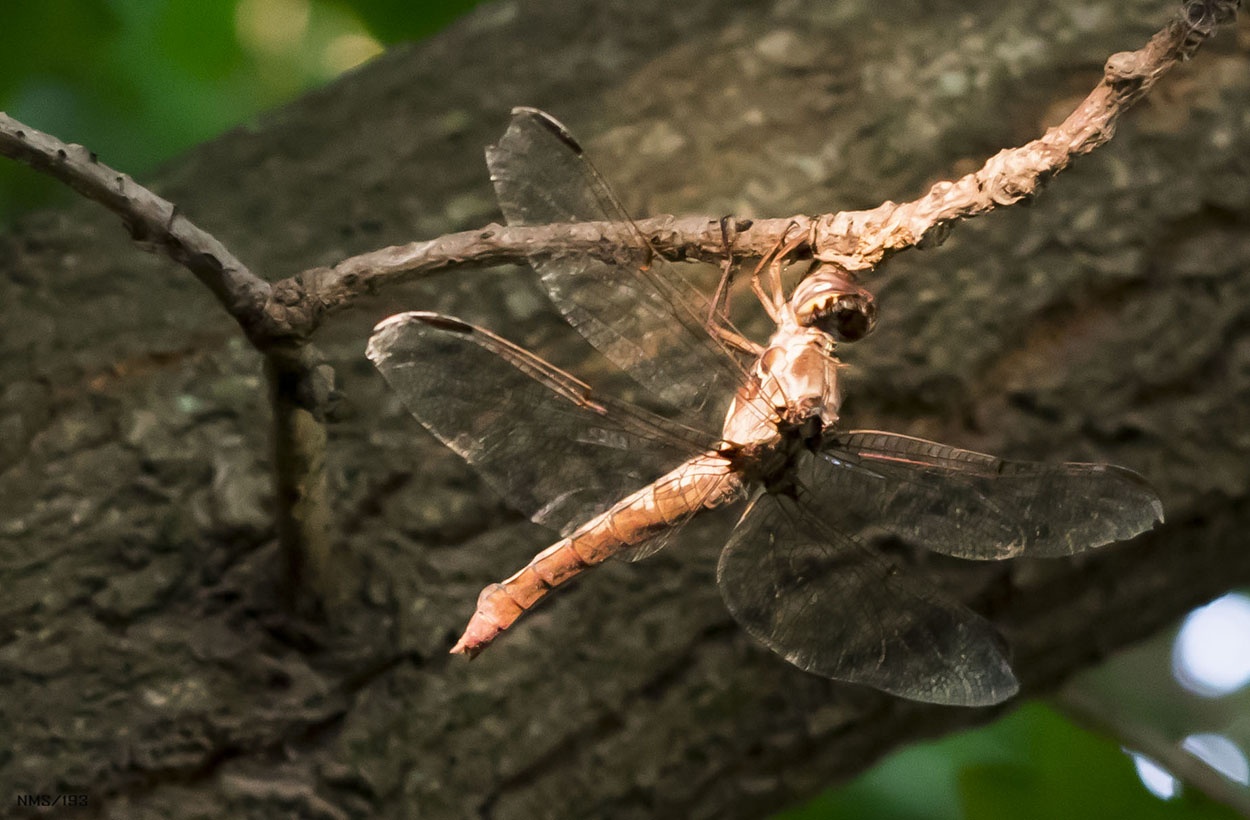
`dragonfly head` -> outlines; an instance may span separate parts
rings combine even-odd
[[[803,326],[815,328],[831,336],[839,342],[853,342],[866,337],[876,326],[876,309],[874,297],[870,292],[853,281],[849,274],[832,265],[822,265],[806,277],[795,289],[791,301],[798,323]]]

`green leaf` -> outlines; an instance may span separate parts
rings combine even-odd
[[[998,820],[1005,817],[1014,820],[1043,820],[1046,816],[1039,805],[1036,797],[1039,790],[1037,773],[1028,766],[1013,764],[985,764],[964,767],[958,777],[959,791],[962,799],[963,815],[968,820]]]
[[[408,0],[344,0],[343,5],[353,11],[380,42],[391,44],[424,38],[438,31],[476,6],[482,0],[444,0],[440,2],[413,3]]]
[[[160,4],[155,21],[154,38],[160,54],[170,65],[175,66],[197,80],[221,80],[240,70],[246,63],[246,55],[239,44],[236,31],[235,10],[238,4],[233,0],[198,0],[194,3],[176,2]]]
[[[1236,815],[1187,788],[1178,799],[1163,801],[1147,791],[1138,779],[1132,759],[1113,741],[1078,728],[1047,707],[1032,702],[989,726],[897,752],[849,785],[829,791],[807,804],[774,816],[779,820],[828,820],[859,817],[886,820],[1102,820],[1117,818],[1146,820],[1231,820]]]

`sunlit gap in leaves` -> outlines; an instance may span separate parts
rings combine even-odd
[[[1250,682],[1250,598],[1240,593],[1230,593],[1192,612],[1186,617],[1174,644],[1172,658],[1173,673],[1180,684],[1190,691],[1204,697],[1220,697],[1236,691]]]
[[[327,79],[358,65],[381,53],[383,46],[367,32],[360,22],[333,5],[307,0],[239,0],[235,10],[235,28],[240,44],[259,61],[283,65],[302,61],[304,71],[318,74]]]
[[[308,31],[311,8],[310,0],[240,0],[235,11],[235,27],[240,43],[249,50],[255,53],[278,56],[292,53],[299,50]]]
[[[1245,753],[1235,742],[1223,735],[1212,733],[1199,733],[1188,736],[1180,745],[1183,749],[1201,760],[1226,778],[1243,786],[1250,785],[1250,766]]]
[[[1146,789],[1161,799],[1167,800],[1176,797],[1180,792],[1180,785],[1178,780],[1151,759],[1143,755],[1126,749],[1132,758],[1138,775]]]
[[[1172,671],[1177,682],[1189,692],[1206,699],[1216,699],[1234,694],[1250,683],[1250,596],[1233,592],[1194,610],[1185,618],[1172,646],[1171,661]],[[1179,746],[1225,778],[1243,786],[1250,785],[1250,763],[1244,750],[1234,739],[1218,733],[1195,733],[1186,737]],[[1170,772],[1148,757],[1126,749],[1134,761],[1139,778],[1150,792],[1163,799],[1171,799],[1181,793],[1181,784]]]
[[[1182,749],[1200,760],[1213,770],[1229,780],[1243,786],[1250,785],[1250,762],[1241,748],[1226,736],[1210,733],[1201,733],[1187,736],[1180,745]],[[1147,790],[1161,799],[1168,800],[1180,795],[1183,787],[1179,780],[1152,759],[1142,754],[1125,749],[1134,762],[1138,776]]]

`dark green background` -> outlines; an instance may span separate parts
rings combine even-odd
[[[412,3],[401,0],[300,0],[274,4],[280,21],[283,9],[308,7],[308,28],[298,47],[281,54],[259,53],[240,41],[236,31],[237,0],[44,0],[5,4],[0,32],[0,108],[18,119],[67,140],[90,146],[106,163],[140,177],[173,155],[334,77],[321,60],[325,45],[337,35],[362,31],[384,45],[426,37],[475,5],[477,0]],[[6,163],[0,165],[0,223],[29,208],[65,201],[69,194],[33,173]]]

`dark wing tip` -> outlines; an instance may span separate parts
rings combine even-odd
[[[1106,471],[1131,487],[1140,496],[1141,500],[1148,503],[1153,514],[1151,524],[1165,522],[1164,510],[1162,502],[1157,492],[1151,483],[1138,473],[1130,469],[1114,465],[1106,465]]]
[[[551,133],[575,153],[580,156],[584,154],[584,150],[573,135],[564,125],[551,115],[539,109],[531,107],[514,107],[511,113],[514,120],[523,119],[531,119]]]
[[[388,356],[398,333],[402,332],[405,327],[418,322],[445,331],[471,335],[476,330],[473,326],[457,318],[426,311],[410,311],[393,315],[381,321],[374,327],[367,346],[366,355],[376,365]]]
[[[472,325],[454,317],[427,311],[409,311],[390,316],[378,323],[373,330],[374,335],[387,331],[415,322],[420,322],[444,330],[462,333],[471,333],[474,329]]]
[[[415,320],[441,330],[465,334],[474,333],[474,327],[458,318],[430,312],[414,312],[409,315]]]

